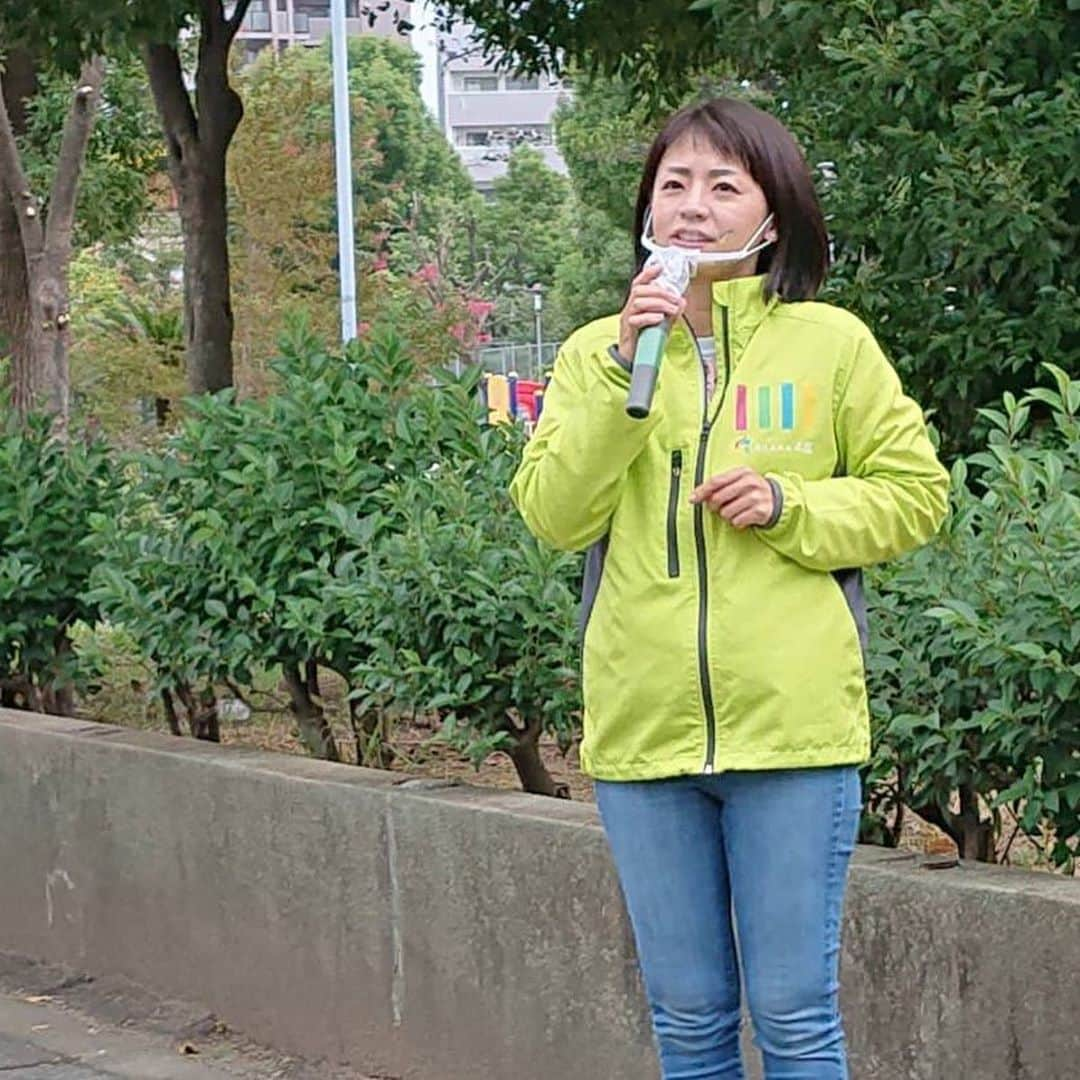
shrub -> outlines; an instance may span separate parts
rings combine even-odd
[[[12,416],[0,415],[0,703],[63,715],[73,713],[74,693],[89,674],[79,663],[69,635],[75,622],[96,620],[99,609],[84,595],[95,556],[86,542],[92,515],[112,513],[116,498],[109,453],[100,438],[91,436],[64,442],[54,438],[49,417],[34,416],[19,427]]]
[[[351,686],[350,715],[360,763],[388,765],[389,718],[402,709],[428,709],[441,717],[440,735],[479,762],[493,750],[507,750],[528,789],[556,793],[539,757],[538,739],[545,730],[554,731],[565,749],[573,737],[577,706],[571,582],[577,559],[540,550],[525,531],[505,494],[522,438],[515,429],[490,427],[477,391],[478,373],[428,375],[418,369],[398,337],[380,332],[350,344],[343,355],[328,351],[301,325],[285,336],[274,368],[280,391],[262,401],[237,402],[231,393],[191,401],[188,418],[162,454],[138,454],[122,514],[95,518],[101,560],[93,597],[134,640],[155,669],[171,727],[179,734],[179,711],[186,710],[193,734],[218,738],[215,686],[250,687],[255,669],[281,667],[304,744],[316,755],[338,761],[339,752],[318,695],[317,668],[335,670]]]
[[[580,710],[572,584],[580,559],[540,547],[528,533],[508,499],[507,488],[521,450],[521,433],[510,427],[487,427],[473,374],[457,380],[449,374],[417,396],[414,418],[427,414],[414,430],[426,432],[416,464],[428,463],[384,489],[385,513],[392,526],[380,534],[367,564],[355,568],[355,578],[338,583],[335,593],[350,611],[355,634],[365,640],[367,656],[354,672],[357,692],[368,709],[413,709],[439,716],[439,737],[469,756],[477,767],[493,751],[507,752],[526,791],[568,797],[566,786],[554,783],[539,754],[539,736],[549,731],[565,753],[577,732]]]
[[[1060,867],[1074,864],[1080,840],[1080,402],[1080,383],[1049,364],[1055,386],[1033,389],[1020,402],[1007,393],[1003,410],[981,410],[992,431],[988,447],[953,466],[953,513],[936,543],[877,575],[870,668],[877,750],[869,771],[866,835],[896,841],[900,824],[893,812],[908,806],[956,840],[962,856],[994,861],[1004,826],[1002,810]]]
[[[191,400],[183,427],[162,453],[137,456],[139,475],[121,520],[97,522],[104,562],[96,577],[96,595],[114,620],[127,628],[157,669],[167,711],[172,715],[172,695],[178,695],[190,714],[207,714],[194,726],[207,737],[216,738],[213,685],[251,686],[252,668],[280,666],[303,742],[313,754],[337,761],[339,753],[318,695],[317,668],[322,665],[348,676],[356,659],[322,603],[322,592],[342,557],[365,550],[377,522],[373,497],[384,480],[395,436],[394,417],[399,397],[416,372],[397,342],[370,348],[357,342],[342,355],[329,352],[299,323],[282,338],[280,356],[272,363],[282,390],[262,401],[237,402],[231,392]]]

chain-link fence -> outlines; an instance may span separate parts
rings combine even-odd
[[[543,381],[544,373],[552,367],[560,342],[555,342],[542,343],[538,351],[536,344],[491,344],[473,350],[472,360],[489,373],[507,375],[514,373],[520,378],[539,381]]]

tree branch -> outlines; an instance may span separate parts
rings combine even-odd
[[[224,155],[243,115],[242,101],[229,82],[229,53],[235,29],[230,30],[233,21],[226,22],[223,18],[220,0],[201,0],[201,32],[199,41],[197,69],[195,75],[195,107],[201,122],[201,142],[212,155]],[[250,0],[245,0],[234,12],[234,20],[238,13],[242,19]]]
[[[48,209],[45,237],[45,244],[51,258],[54,251],[65,255],[70,249],[79,179],[88,143],[93,127],[105,69],[103,57],[94,57],[83,65],[70,110],[64,127]]]
[[[957,827],[956,817],[952,812],[944,809],[931,799],[923,804],[913,805],[909,808],[925,821],[939,829],[960,848],[962,841],[962,831]]]
[[[4,97],[2,79],[0,79],[0,179],[8,192],[19,223],[19,228],[27,261],[43,252],[44,246],[44,232],[41,221],[39,201],[35,199],[22,166],[22,162]]]
[[[232,16],[225,23],[226,44],[231,44],[241,25],[250,5],[251,0],[238,0]],[[271,9],[271,19],[275,17],[276,13]],[[215,5],[220,9],[220,4]]]
[[[35,57],[24,48],[10,48],[4,56],[3,75],[3,92],[12,127],[18,138],[25,134],[28,122],[27,103],[38,91],[38,84]]]
[[[143,57],[158,113],[169,150],[170,163],[177,166],[194,153],[198,140],[198,122],[184,79],[178,51],[174,45],[151,44],[143,48]]]

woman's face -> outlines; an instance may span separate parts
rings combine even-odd
[[[658,243],[708,251],[731,251],[743,248],[768,215],[769,209],[763,191],[740,163],[719,154],[704,137],[688,133],[671,145],[661,160],[654,183],[651,202],[653,231]],[[755,273],[757,257],[755,253],[739,263],[703,264],[698,271],[714,278],[744,276]],[[757,237],[751,247],[766,239],[776,240],[776,226],[771,222],[764,234]]]

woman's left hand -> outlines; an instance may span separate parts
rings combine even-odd
[[[706,480],[691,493],[690,500],[692,504],[703,503],[738,529],[769,524],[775,508],[773,488],[765,478],[751,468],[743,466],[728,471]]]

